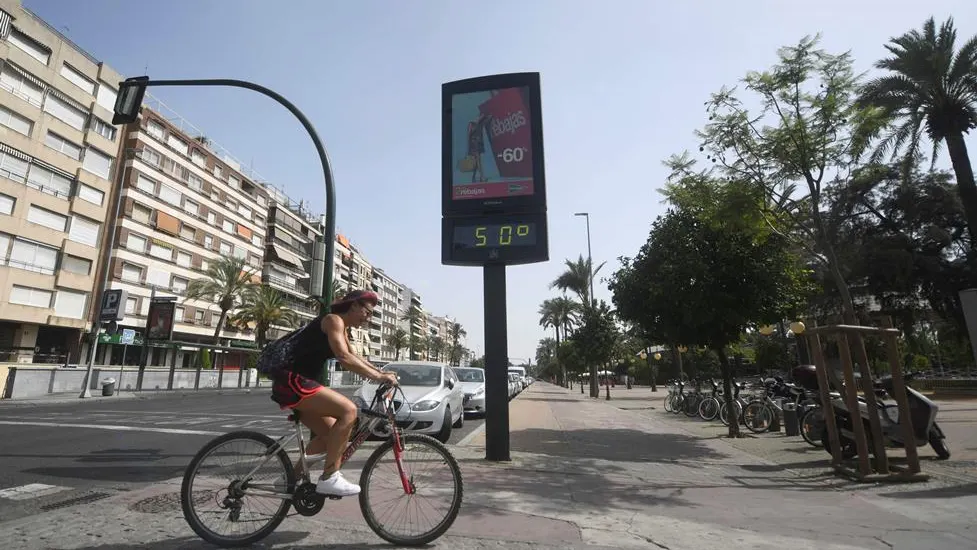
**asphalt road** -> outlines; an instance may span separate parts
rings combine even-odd
[[[182,476],[185,466],[207,441],[226,432],[242,429],[261,431],[274,438],[292,428],[265,390],[251,393],[237,392],[176,394],[164,394],[147,398],[110,398],[59,403],[0,403],[0,520],[9,520],[47,509],[67,500],[93,494],[130,490],[146,485]],[[345,468],[354,481],[363,463],[377,443],[366,441]],[[453,431],[449,444],[457,443],[485,422],[480,418],[467,418],[464,427]]]

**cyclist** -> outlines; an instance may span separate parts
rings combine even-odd
[[[331,305],[329,314],[319,316],[296,335],[297,340],[293,363],[273,373],[272,399],[284,409],[294,409],[301,412],[300,420],[314,435],[306,450],[310,463],[325,459],[324,470],[316,486],[316,492],[324,495],[351,496],[360,493],[359,486],[345,479],[339,470],[343,453],[358,414],[357,406],[349,399],[336,391],[325,387],[317,380],[321,377],[324,363],[329,359],[336,359],[344,368],[380,383],[398,384],[394,373],[384,373],[350,350],[347,329],[360,326],[369,320],[375,307],[379,306],[379,297],[373,291],[353,290]]]

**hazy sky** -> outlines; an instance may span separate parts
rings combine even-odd
[[[508,355],[514,360],[531,357],[544,332],[538,325],[538,305],[556,293],[547,286],[563,270],[563,259],[587,253],[585,221],[572,213],[589,211],[594,262],[608,262],[601,275],[615,271],[619,256],[633,256],[646,239],[652,219],[664,209],[657,191],[666,173],[660,162],[671,154],[697,147],[692,131],[704,124],[703,104],[708,94],[774,62],[777,47],[794,43],[806,34],[823,33],[823,46],[834,53],[851,49],[861,71],[883,54],[886,39],[920,25],[929,16],[955,16],[962,40],[977,33],[977,2],[966,0],[823,1],[814,3],[749,0],[735,2],[589,1],[345,1],[170,0],[163,2],[120,0],[24,0],[24,4],[88,51],[128,77],[144,73],[156,78],[242,78],[270,86],[297,104],[315,124],[333,161],[337,188],[338,226],[372,262],[421,294],[426,310],[456,317],[468,330],[468,346],[483,353],[482,273],[479,268],[442,266],[440,262],[440,85],[446,81],[499,72],[537,71],[541,73],[549,212],[550,262],[508,268]],[[159,88],[151,92],[270,181],[282,185],[293,199],[306,199],[322,211],[325,198],[319,162],[308,136],[286,110],[265,97],[241,89]],[[610,300],[605,285],[597,281],[596,297]]]

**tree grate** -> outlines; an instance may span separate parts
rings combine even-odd
[[[110,497],[112,493],[94,492],[76,497],[59,502],[44,505],[39,508],[44,511],[48,511],[65,508],[81,504],[87,504]]]

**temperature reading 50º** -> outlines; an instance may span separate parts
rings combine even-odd
[[[506,148],[502,150],[502,152],[496,155],[504,163],[522,162],[525,157],[526,151],[526,147],[517,147],[513,148]]]
[[[476,247],[481,247],[490,246],[489,241],[491,237],[491,246],[507,246],[511,245],[514,237],[527,237],[530,232],[530,226],[526,224],[521,224],[517,225],[504,225],[491,227],[479,226],[475,228]]]

